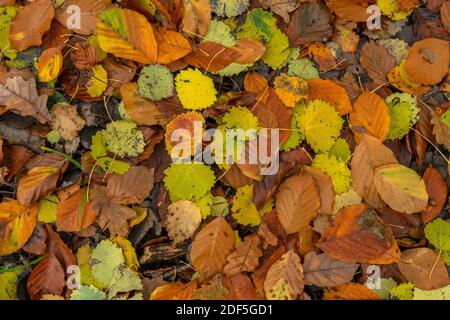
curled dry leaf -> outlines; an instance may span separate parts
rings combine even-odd
[[[305,256],[303,265],[305,278],[305,283],[309,285],[315,285],[321,287],[333,287],[348,283],[353,279],[355,273],[359,266],[358,264],[345,262],[341,260],[334,259],[323,253],[318,255],[314,252],[310,252]]]
[[[70,141],[75,139],[86,124],[83,118],[78,115],[76,106],[64,104],[57,104],[53,106],[51,112],[52,118],[51,122],[52,128],[58,131],[61,137],[65,140]]]
[[[12,23],[9,38],[11,42],[11,47],[19,51],[23,51],[32,46],[39,46],[42,42],[42,35],[50,29],[51,22],[54,16],[54,8],[51,0],[36,0],[38,1],[28,2],[23,9],[19,11]]]
[[[376,168],[385,165],[398,163],[392,151],[384,145],[377,139],[368,135],[362,135],[361,141],[354,152],[351,164],[352,178],[352,188],[361,196],[362,196],[369,205],[375,208],[379,208],[384,206],[384,203],[379,196],[375,186],[373,175]]]
[[[372,290],[363,285],[356,283],[350,283],[344,284],[333,288],[329,291],[324,293],[324,300],[380,300],[381,298]]]
[[[261,241],[258,235],[250,235],[245,238],[242,243],[239,244],[234,252],[230,254],[227,258],[228,263],[225,266],[223,272],[229,277],[233,276],[242,272],[251,272],[257,269],[259,265],[259,259],[263,254],[259,246]]]
[[[353,111],[350,114],[350,124],[351,128],[355,134],[355,138],[357,142],[360,141],[362,132],[377,138],[381,141],[384,141],[389,131],[390,123],[390,119],[388,107],[384,100],[376,94],[365,90],[356,100],[353,107]]]
[[[399,164],[389,164],[378,167],[374,173],[374,180],[375,186],[382,200],[388,204],[393,209],[399,212],[403,212],[409,214],[424,211],[428,204],[428,196],[425,184],[419,175],[413,170]]]
[[[441,288],[450,284],[450,281],[447,269],[442,258],[434,253],[430,248],[416,248],[414,249],[410,249],[403,251],[401,256],[402,260],[396,263],[403,275],[418,288],[424,290],[429,290]]]
[[[148,196],[153,187],[154,175],[154,169],[149,169],[142,166],[134,166],[124,174],[113,174],[109,177],[107,185],[107,197],[114,203],[126,205],[140,203]]]
[[[421,217],[424,224],[436,218],[439,214],[447,200],[448,188],[447,184],[445,180],[437,169],[429,166],[425,172],[423,176],[429,198],[429,203],[427,209],[421,212]]]
[[[185,200],[181,200],[168,205],[168,213],[166,225],[169,237],[173,240],[174,244],[180,243],[189,238],[193,235],[201,223],[202,217],[200,209],[196,204],[190,201]]]
[[[327,102],[331,105],[335,107],[336,111],[342,116],[348,114],[352,112],[352,105],[348,95],[344,88],[343,88],[332,80],[317,78],[319,79],[308,79],[309,91],[308,100],[311,101],[318,99]]]
[[[268,300],[296,300],[303,292],[305,283],[302,264],[301,265],[300,257],[292,250],[290,250],[283,255],[272,265],[267,273],[264,283],[264,287],[265,295]]]
[[[0,256],[6,256],[22,248],[31,236],[36,225],[37,221],[37,206],[35,205],[29,207],[21,205],[17,200],[0,203]]]
[[[61,296],[63,293],[65,285],[65,271],[54,254],[50,251],[44,258],[33,270],[27,282],[27,287],[31,300],[39,300],[44,294],[51,294]]]
[[[365,263],[390,264],[398,261],[400,257],[400,251],[391,230],[377,215],[375,211],[363,204],[358,204],[345,209],[336,217],[331,227],[328,228],[317,243],[316,246],[326,253],[330,257],[352,263],[356,262]]]
[[[320,207],[320,200],[319,193],[313,178],[309,176],[294,176],[287,179],[280,186],[276,198],[276,206],[278,213],[279,220],[288,234],[294,233],[299,231],[310,223],[316,216]]]
[[[234,247],[235,241],[233,230],[224,218],[216,218],[206,225],[196,236],[192,244],[192,248],[190,253],[192,264],[197,271],[209,277],[214,275],[222,271],[227,262],[226,258],[232,251]]]
[[[405,68],[407,73],[411,80],[417,83],[428,85],[432,85],[440,82],[448,73],[449,49],[449,45],[448,41],[434,38],[428,38],[415,42],[410,49],[406,59]]]
[[[16,113],[23,116],[31,116],[43,124],[50,121],[50,115],[47,108],[47,95],[38,95],[36,84],[34,79],[26,80],[19,76],[15,76],[11,78],[8,78],[5,85],[0,85],[0,114],[9,111]]]

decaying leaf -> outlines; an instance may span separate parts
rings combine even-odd
[[[243,242],[239,244],[234,252],[230,254],[227,258],[228,263],[224,266],[224,272],[229,278],[243,272],[251,272],[257,269],[259,265],[259,259],[262,255],[262,251],[259,247],[260,243],[260,239],[258,235],[252,235],[246,237]]]

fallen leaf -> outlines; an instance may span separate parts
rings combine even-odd
[[[76,232],[86,228],[93,223],[97,215],[92,206],[92,202],[88,200],[87,188],[82,188],[68,198],[57,204],[57,215],[56,224],[58,231]]]
[[[352,112],[352,105],[348,95],[344,88],[343,88],[335,82],[331,80],[323,79],[308,79],[309,90],[308,99],[310,101],[317,99],[327,102],[331,105],[335,107],[336,111],[342,116]]]
[[[77,107],[73,105],[61,104],[55,104],[51,110],[51,114],[52,118],[51,123],[53,129],[58,131],[58,132],[63,139],[69,141],[73,140],[77,137],[79,132],[83,129],[86,124],[85,120],[78,115],[77,111]]]
[[[222,283],[222,274],[217,274],[207,283],[202,284],[200,288],[196,289],[192,294],[191,299],[196,300],[226,300],[226,296],[228,295],[228,289],[225,288]]]
[[[37,222],[37,206],[35,205],[29,207],[21,205],[17,200],[0,203],[0,256],[6,256],[17,251],[24,246],[32,234]]]
[[[313,179],[309,176],[293,176],[284,181],[279,188],[276,197],[276,206],[278,213],[279,220],[288,234],[297,232],[310,223],[316,216],[320,207],[320,199],[318,190]]]
[[[20,203],[25,205],[29,205],[35,202],[41,198],[45,197],[49,195],[56,189],[56,185],[59,179],[61,170],[63,165],[61,167],[53,166],[38,166],[33,168],[26,173],[26,175],[21,177],[18,184],[17,193],[17,198]]]
[[[265,8],[270,8],[271,11],[276,14],[282,17],[285,22],[289,24],[290,18],[289,13],[293,12],[294,11],[298,8],[300,4],[295,0],[260,0],[261,5]]]
[[[317,169],[309,166],[304,166],[301,173],[302,174],[308,175],[312,177],[318,189],[320,200],[320,207],[318,211],[319,214],[331,214],[333,210],[333,207],[335,199],[335,194],[331,178]]]
[[[197,271],[210,277],[222,271],[227,262],[226,258],[232,251],[234,247],[235,241],[233,230],[224,218],[216,218],[206,225],[197,235],[192,243],[192,248],[190,254],[193,266]]]
[[[294,300],[300,296],[303,292],[305,283],[302,264],[298,255],[292,250],[291,249],[272,265],[267,273],[264,283],[264,289],[267,300]]]
[[[392,151],[384,145],[377,139],[371,136],[363,134],[360,143],[355,149],[352,160],[351,165],[353,188],[360,196],[362,196],[369,205],[375,208],[379,208],[384,206],[384,203],[381,199],[375,187],[374,178],[374,172],[376,168],[385,165],[398,163]]]
[[[438,113],[434,112],[430,122],[433,126],[433,134],[436,138],[437,143],[444,145],[447,149],[448,150],[450,150],[450,128],[442,121],[440,116]]]
[[[353,106],[353,110],[350,114],[350,124],[351,128],[355,134],[356,141],[359,142],[362,132],[377,138],[381,141],[384,141],[389,131],[390,123],[390,119],[388,107],[384,100],[376,94],[368,91],[365,91],[357,98]]]
[[[325,3],[338,17],[348,21],[359,22],[367,22],[370,15],[364,6],[351,0],[327,0]]]
[[[11,43],[11,47],[19,51],[23,51],[33,46],[39,46],[42,42],[42,35],[50,29],[51,22],[54,16],[54,8],[51,0],[37,0],[26,4],[23,9],[19,11],[12,22],[11,29],[9,36]]]
[[[375,186],[382,200],[388,204],[393,209],[399,212],[403,212],[409,214],[424,211],[428,204],[428,196],[425,184],[419,175],[413,170],[399,164],[389,164],[378,167],[374,172],[374,180]]]
[[[205,41],[198,45],[193,47],[193,51],[184,57],[183,61],[192,66],[203,69],[210,72],[217,72],[226,67],[240,57],[240,53],[239,53],[231,48],[228,48],[218,43],[213,42],[209,41]]]
[[[244,238],[243,242],[239,244],[234,252],[227,256],[227,260],[228,262],[225,266],[223,270],[226,276],[230,277],[234,276],[243,272],[251,272],[257,269],[259,265],[259,259],[262,255],[262,251],[259,247],[260,243],[260,239],[258,235],[251,235]]]
[[[387,82],[387,75],[391,69],[395,67],[396,64],[395,59],[389,52],[386,48],[372,41],[367,43],[362,47],[361,51],[360,62],[361,66],[365,68],[368,74],[372,79],[376,85],[380,85]]]
[[[54,254],[50,251],[44,258],[33,270],[27,282],[27,287],[31,300],[39,300],[43,295],[47,294],[62,295],[65,285],[65,271]]]
[[[419,289],[426,290],[438,289],[448,285],[450,282],[447,269],[442,258],[437,255],[429,248],[417,248],[413,249],[409,249],[402,252],[401,259],[403,260],[396,262],[401,272],[408,280],[416,285]]]
[[[192,237],[195,232],[201,223],[202,217],[200,209],[196,204],[190,201],[184,200],[174,202],[168,206],[168,214],[166,223],[166,227],[168,232],[169,237],[173,240],[174,244],[180,243],[189,238]]]
[[[114,174],[109,177],[107,185],[107,195],[111,202],[124,205],[140,203],[143,202],[146,197],[149,196],[150,192],[153,187],[154,173],[153,175],[154,170],[141,166],[134,166],[124,174]]]
[[[189,0],[185,1],[185,7],[183,21],[183,27],[182,31],[186,33],[191,37],[196,35],[203,36],[207,33],[209,25],[211,21],[211,2],[208,0]]]
[[[192,51],[191,45],[187,39],[180,33],[174,31],[162,29],[159,31],[155,31],[156,40],[158,45],[158,57],[157,62],[160,64],[167,64],[182,58],[188,54]]]
[[[369,289],[365,286],[357,283],[350,283],[344,284],[333,288],[329,291],[324,293],[324,300],[382,300],[373,290]]]
[[[36,86],[35,80],[24,80],[22,77],[16,76],[11,78],[8,78],[5,85],[0,85],[0,107],[0,114],[9,111],[16,113],[23,116],[31,116],[43,124],[50,121],[50,115],[47,106],[47,95],[39,95]],[[5,106],[3,109],[1,106]]]
[[[315,285],[321,287],[333,287],[345,284],[351,282],[357,269],[358,269],[359,265],[354,263],[348,263],[341,260],[334,259],[323,253],[318,255],[314,252],[309,252],[304,259],[303,267],[304,269],[305,283],[309,285]]]
[[[377,215],[375,211],[363,204],[358,204],[345,209],[336,217],[331,227],[328,228],[317,243],[316,246],[326,253],[330,257],[352,263],[357,262],[361,263],[390,264],[396,262],[400,259],[400,252],[391,230]]]
[[[223,284],[229,291],[227,299],[230,300],[262,300],[262,298],[257,292],[250,278],[242,273],[239,273],[231,277],[225,277],[223,280]]]
[[[38,74],[40,82],[49,82],[55,80],[58,76],[63,64],[63,57],[60,48],[49,48],[43,52],[39,58],[38,63]]]

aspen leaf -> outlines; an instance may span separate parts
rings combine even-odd
[[[90,96],[94,98],[99,97],[106,89],[108,85],[108,76],[106,70],[104,69],[102,65],[95,65],[92,70],[92,76],[88,83],[87,84],[87,91]]]
[[[447,286],[442,288],[433,290],[422,290],[418,288],[414,288],[414,296],[412,300],[449,300],[450,298],[450,286]]]
[[[256,207],[253,201],[253,185],[248,185],[243,187],[238,188],[232,202],[232,215],[236,220],[239,223],[246,226],[249,225],[254,226],[258,226],[261,221],[261,216]]]
[[[207,108],[213,105],[216,100],[216,91],[212,79],[204,75],[197,69],[188,69],[180,72],[175,79],[176,90],[179,98],[184,108],[194,110]],[[202,92],[202,95],[193,95],[192,92]]]
[[[222,271],[227,262],[226,258],[233,250],[235,242],[233,231],[224,218],[215,218],[202,229],[196,236],[192,244],[192,248],[190,253],[192,264],[197,271],[210,277]]]
[[[431,222],[426,225],[424,229],[425,233],[425,236],[430,243],[437,249],[445,251],[450,251],[450,224],[442,219],[438,218]]]

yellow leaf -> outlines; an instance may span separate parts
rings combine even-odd
[[[99,97],[106,89],[108,85],[108,76],[106,70],[100,65],[95,65],[92,70],[93,74],[91,80],[88,82],[87,87],[87,91],[91,97]]]
[[[256,207],[253,201],[253,185],[248,185],[238,189],[236,194],[233,200],[232,210],[233,214],[232,215],[236,220],[239,224],[245,225],[258,226],[261,222],[261,216]]]
[[[57,78],[62,66],[63,61],[63,57],[60,48],[49,48],[42,53],[39,59],[38,66],[38,74],[40,82],[48,82],[52,81]]]

